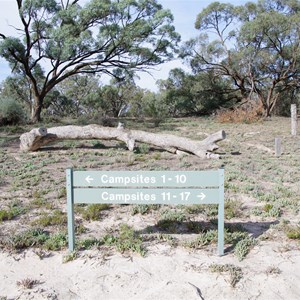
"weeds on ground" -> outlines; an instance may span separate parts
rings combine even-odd
[[[137,214],[141,214],[143,215],[148,213],[152,210],[156,210],[159,209],[160,205],[152,204],[142,204],[138,205],[133,205],[131,210],[131,214],[133,215]]]
[[[268,203],[261,208],[256,207],[251,210],[251,213],[256,216],[267,217],[275,217],[277,218],[281,216],[281,208],[276,205]]]
[[[41,226],[43,227],[59,225],[63,225],[67,224],[67,215],[61,211],[60,210],[56,210],[51,214],[47,213],[43,213],[38,219],[33,221],[32,224],[33,225]]]
[[[278,267],[274,266],[270,266],[270,268],[269,266],[265,272],[268,276],[269,275],[280,274],[281,272],[281,271]]]
[[[103,241],[105,245],[117,247],[115,248],[122,253],[129,251],[138,253],[142,256],[145,256],[146,252],[146,248],[145,250],[142,244],[144,242],[143,241],[140,235],[135,232],[134,229],[126,224],[121,224],[120,229],[119,235],[115,236],[110,234],[103,237]]]
[[[47,239],[43,245],[44,248],[48,250],[58,251],[66,247],[67,243],[67,237],[65,233],[64,233],[59,232],[52,235]]]
[[[250,251],[253,246],[256,245],[256,241],[254,238],[250,237],[247,237],[237,242],[236,246],[235,244],[234,253],[236,257],[237,257],[239,261],[242,261],[247,255]]]
[[[39,247],[43,248],[47,250],[60,250],[66,246],[67,242],[66,234],[62,233],[57,233],[50,235],[50,233],[43,230],[39,228],[32,228],[7,238],[0,241],[0,248],[7,248],[13,250],[19,250],[24,249],[30,247]]]
[[[92,205],[88,205],[85,209],[82,210],[82,218],[88,221],[95,221],[100,220],[101,216],[101,212],[104,210],[110,209],[111,206],[108,204],[90,204]]]
[[[38,280],[33,279],[29,278],[24,278],[26,279],[23,279],[19,281],[17,281],[17,286],[21,287],[25,289],[31,289],[35,286],[39,284],[40,284],[42,283]]]
[[[186,222],[186,225],[189,232],[197,233],[201,233],[207,230],[207,226],[204,224],[200,222],[192,221],[188,221],[190,222]]]
[[[229,244],[233,246],[235,256],[240,260],[244,259],[251,249],[256,243],[255,239],[251,238],[247,232],[240,228],[226,228],[224,238],[226,244]],[[217,243],[218,239],[218,231],[210,229],[200,233],[197,236],[195,240],[185,242],[183,245],[185,247],[196,250],[201,249],[206,246]]]
[[[94,247],[98,247],[103,244],[103,241],[95,238],[87,238],[83,240],[80,240],[78,243],[78,248],[81,250],[86,250],[90,249]]]
[[[184,243],[183,246],[190,248],[195,250],[200,249],[212,243],[216,243],[218,239],[218,234],[217,230],[209,230],[209,231],[198,234],[196,239]]]
[[[295,239],[300,240],[300,225],[296,225],[298,226],[285,226],[284,232],[285,231],[287,237],[291,239]]]
[[[15,201],[11,203],[7,209],[4,209],[0,210],[0,223],[7,220],[11,220],[16,217],[20,215],[25,213],[27,211],[25,207],[23,207],[22,203],[19,202],[19,201]]]
[[[242,269],[232,264],[224,264],[226,265],[218,264],[212,264],[209,266],[209,270],[214,273],[218,273],[220,274],[225,273],[229,274],[229,284],[233,287],[235,287],[240,280],[242,279],[243,275]]]
[[[193,205],[185,206],[185,211],[190,214],[202,214],[210,218],[210,217],[214,217],[218,215],[218,205],[212,204],[208,205],[200,204],[195,204]]]
[[[78,257],[78,253],[75,251],[71,251],[73,252],[70,252],[63,256],[63,263],[66,263],[74,260]]]
[[[181,223],[186,220],[186,216],[185,215],[182,211],[166,210],[161,212],[160,218],[156,225],[158,227],[162,229],[167,230],[174,232],[176,231],[176,227]]]
[[[49,209],[53,209],[53,204],[49,202],[48,203],[44,197],[34,197],[34,199],[30,202],[29,207],[32,208],[45,208],[51,210]]]
[[[140,154],[148,154],[150,151],[150,146],[149,144],[141,143],[140,143],[138,147],[135,149],[135,153]]]
[[[172,247],[176,247],[178,244],[178,239],[177,239],[174,237],[168,234],[157,234],[156,238],[158,241],[167,242],[167,244],[171,246]]]
[[[224,206],[225,212],[224,210],[225,217],[228,221],[229,220],[233,218],[240,217],[242,216],[242,212],[241,208],[242,206],[241,201],[237,200],[228,200],[226,201],[225,202],[225,208]]]

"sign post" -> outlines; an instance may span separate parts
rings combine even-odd
[[[71,169],[66,169],[67,183],[67,190],[68,234],[69,250],[73,251],[75,247],[74,204],[83,203],[136,204],[179,204],[183,205],[198,204],[218,204],[218,255],[224,255],[224,170],[211,171],[104,171],[74,171]]]

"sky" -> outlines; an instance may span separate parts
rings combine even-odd
[[[174,17],[174,25],[177,32],[180,33],[182,41],[186,41],[196,36],[200,33],[193,27],[197,16],[206,6],[215,1],[207,0],[158,0],[158,2],[162,4],[163,8],[170,9]],[[14,27],[18,27],[20,23],[17,11],[16,0],[0,0],[0,32],[6,35],[15,35],[16,33]],[[144,73],[139,73],[140,80],[137,80],[137,84],[143,88],[146,88],[154,91],[157,90],[155,82],[159,79],[167,79],[169,71],[174,68],[179,67],[183,68],[187,70],[187,66],[184,66],[180,60],[175,60],[156,67],[155,70],[151,71],[151,75]],[[10,69],[7,62],[4,59],[0,58],[0,82],[10,75]],[[229,2],[235,5],[242,5],[250,0],[233,0],[229,1],[223,0],[219,0],[219,2]]]

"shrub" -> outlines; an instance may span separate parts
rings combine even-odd
[[[166,210],[162,212],[160,218],[157,223],[156,225],[162,229],[167,230],[169,230],[175,232],[176,230],[177,225],[178,225],[186,220],[186,218],[183,212],[180,211]]]
[[[227,109],[219,110],[217,113],[216,118],[218,122],[223,123],[255,123],[261,120],[263,116],[263,106],[257,103],[249,103],[249,104],[238,107],[234,109]]]
[[[247,238],[240,240],[236,245],[234,249],[234,253],[240,262],[241,261],[245,258],[250,251],[252,247],[256,244],[256,240],[255,239],[251,237],[247,237]]]
[[[83,220],[84,219],[88,221],[95,221],[100,220],[101,216],[101,212],[110,208],[110,205],[106,204],[92,204],[88,206],[87,207],[82,213]]]
[[[163,97],[159,96],[154,93],[150,92],[146,92],[141,100],[142,109],[144,116],[149,117],[151,118],[155,127],[158,127],[160,123],[166,119],[168,115],[168,108],[165,102],[164,101]]]
[[[234,288],[238,282],[242,279],[243,275],[242,269],[239,267],[235,266],[231,264],[227,264],[223,265],[219,264],[213,264],[209,266],[209,270],[212,272],[221,274],[222,273],[229,273],[230,276],[229,281],[230,285]]]
[[[285,230],[286,234],[289,239],[295,239],[300,240],[300,227],[299,225],[297,226],[288,226]]]
[[[36,220],[32,222],[33,225],[37,225],[41,227],[44,227],[56,225],[65,225],[67,222],[67,215],[59,210],[55,210],[52,214],[44,213]]]
[[[133,252],[138,253],[142,256],[145,256],[146,252],[146,248],[145,250],[142,244],[144,242],[143,241],[142,237],[136,232],[135,233],[134,229],[126,224],[121,224],[120,229],[119,235],[118,236],[110,235],[110,234],[103,237],[103,243],[106,245],[111,246],[115,246],[118,251],[122,253],[129,251]]]
[[[14,125],[22,123],[25,119],[25,114],[21,104],[19,103],[15,100],[11,98],[2,98],[0,101],[0,125]]]
[[[11,238],[9,240],[7,246],[11,249],[22,249],[30,247],[38,247],[43,245],[49,238],[49,233],[44,231],[43,230],[38,228],[34,229],[29,229],[15,235]]]
[[[60,250],[66,246],[67,244],[67,238],[66,234],[60,232],[52,235],[44,242],[43,247],[48,250],[53,250],[55,251]]]

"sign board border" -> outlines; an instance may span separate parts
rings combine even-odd
[[[93,184],[93,187],[87,187],[86,184],[79,185],[77,181],[76,185],[74,185],[74,172],[84,172],[89,173],[89,171],[74,171],[71,167],[66,170],[67,205],[67,212],[68,234],[68,245],[70,251],[74,251],[75,247],[75,231],[74,204],[79,203],[109,203],[114,204],[114,202],[102,202],[95,199],[93,201],[89,200],[87,201],[83,199],[79,200],[74,197],[75,191],[82,189],[83,191],[94,190],[96,191],[97,184]],[[218,176],[218,185],[214,185],[214,188],[217,189],[218,199],[216,202],[208,202],[210,203],[214,203],[218,205],[218,255],[220,256],[224,255],[224,169],[218,169],[215,174]],[[122,191],[126,189],[130,190],[132,189],[128,188],[136,185],[132,184],[128,187],[120,186]],[[106,190],[117,190],[114,185],[108,186]],[[166,182],[165,186],[169,189],[176,190],[176,187],[172,186],[170,187]],[[199,171],[202,175],[207,172],[208,176],[212,171]],[[122,174],[132,174],[132,171],[123,171]],[[201,185],[201,181],[197,186],[202,190],[206,190]],[[160,171],[167,175],[169,172],[173,172],[174,174],[174,171]],[[188,184],[184,186],[185,190],[189,191],[189,186]],[[157,186],[163,192],[162,185]],[[161,204],[175,204],[173,203],[166,203],[158,202]],[[95,175],[97,171],[90,171]],[[106,171],[107,174],[114,171]],[[151,174],[152,171],[148,171],[147,173]],[[104,171],[98,171],[102,174]],[[103,187],[100,183],[98,186]],[[183,188],[182,184],[179,188]],[[134,172],[139,174],[139,171]],[[180,173],[180,170],[175,172]],[[152,184],[151,188],[155,187]],[[138,189],[141,190],[147,190],[145,189]],[[98,190],[104,190],[103,188]],[[204,202],[203,204],[209,204]]]

